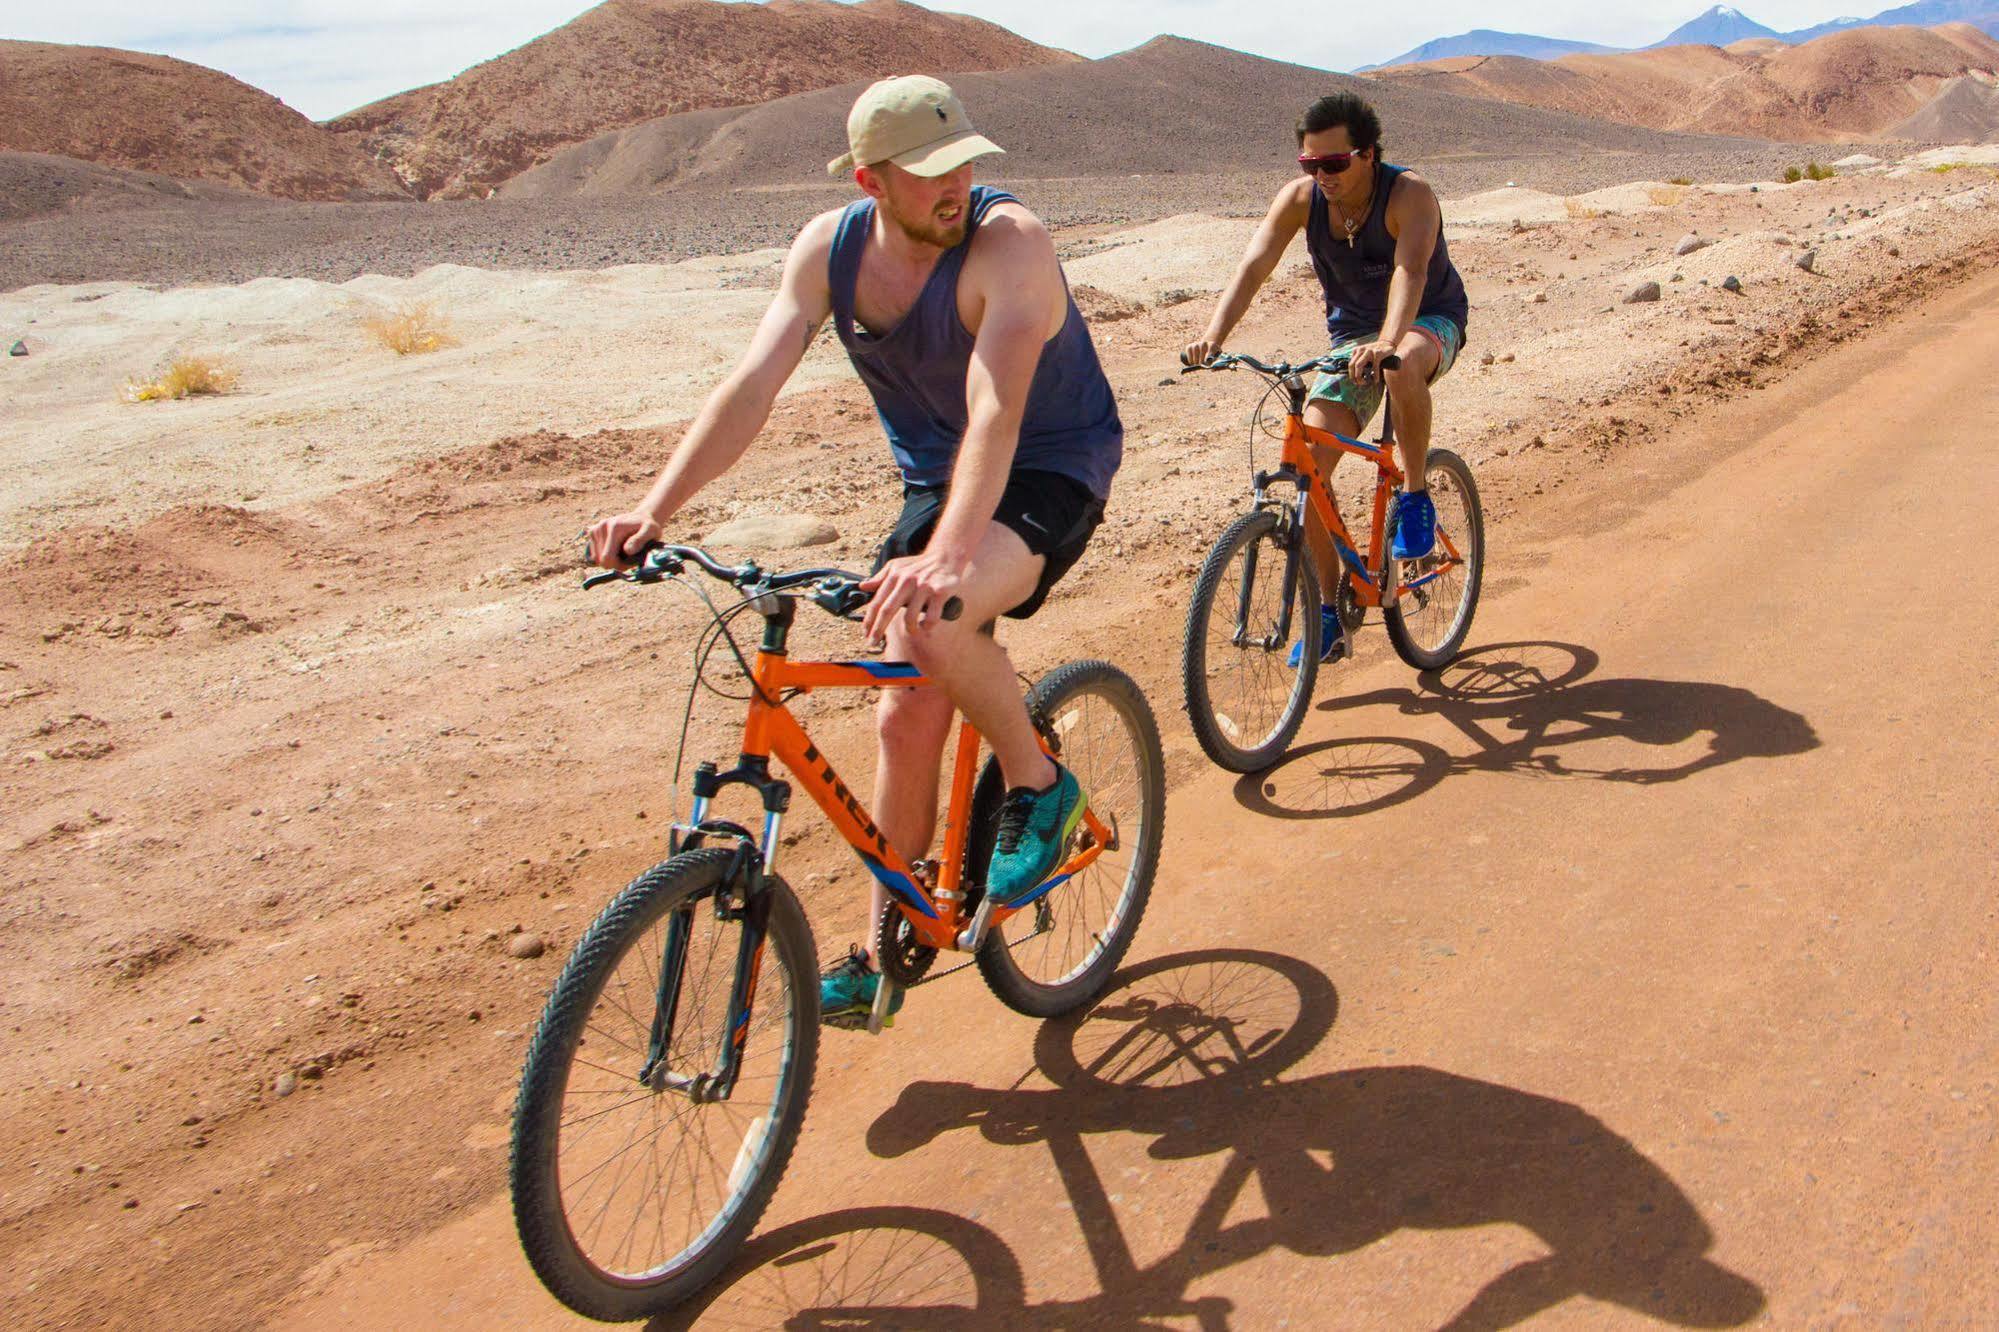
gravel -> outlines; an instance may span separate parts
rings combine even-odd
[[[0,223],[0,292],[42,283],[135,282],[162,289],[193,284],[235,284],[261,277],[299,277],[339,283],[367,273],[405,277],[440,263],[509,270],[593,269],[785,246],[809,217],[857,197],[849,184],[817,182],[778,190],[707,189],[625,196],[413,203],[302,203],[241,196],[215,200],[163,198],[111,208],[84,207]],[[1415,163],[1443,196],[1448,219],[1450,199],[1517,181],[1522,186],[1567,196],[1643,177],[1735,181],[1774,179],[1796,155],[1796,146],[1749,144],[1741,148],[1638,155],[1619,152],[1503,158],[1456,157]],[[999,180],[1057,229],[1116,227],[1192,212],[1231,217],[1260,217],[1284,177],[1275,170]]]

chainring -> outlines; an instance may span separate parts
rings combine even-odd
[[[877,965],[884,976],[903,987],[913,986],[922,980],[936,958],[937,950],[918,941],[908,920],[892,902],[884,906],[876,927],[875,956]]]

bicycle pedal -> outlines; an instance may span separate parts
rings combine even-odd
[[[885,1028],[893,1025],[895,1015],[892,1006],[898,990],[896,983],[885,974],[879,980],[874,998],[864,1025],[869,1034],[878,1034]]]
[[[983,942],[995,904],[991,895],[982,896],[971,923],[960,932],[957,943],[959,949],[968,952],[976,951]]]

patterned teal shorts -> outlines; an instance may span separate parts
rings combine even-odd
[[[1371,385],[1363,385],[1346,375],[1332,376],[1321,373],[1317,378],[1307,399],[1325,401],[1346,407],[1354,413],[1358,421],[1357,431],[1365,427],[1379,408],[1385,392],[1385,386],[1379,378]],[[1429,381],[1433,383],[1452,369],[1463,342],[1463,330],[1454,322],[1443,315],[1420,316],[1415,322],[1415,328],[1437,341],[1441,353],[1439,365]],[[1331,352],[1339,354],[1373,341],[1373,337],[1344,339],[1334,344]]]

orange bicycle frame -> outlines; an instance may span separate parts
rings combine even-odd
[[[1289,471],[1337,550],[1355,600],[1362,606],[1383,606],[1387,506],[1391,491],[1404,478],[1385,439],[1373,444],[1306,425],[1299,413],[1288,414],[1278,476]],[[1327,478],[1309,446],[1314,444],[1363,457],[1379,471],[1372,501],[1372,522],[1365,561],[1360,555],[1340,515]],[[1463,556],[1441,526],[1436,537],[1448,557],[1409,583],[1398,586],[1391,600],[1396,600],[1463,562]]]
[[[883,835],[869,813],[787,707],[787,695],[820,689],[925,687],[934,684],[913,665],[905,662],[833,661],[793,662],[783,653],[762,648],[752,663],[753,690],[740,748],[745,767],[763,767],[773,755],[791,772],[908,920],[919,943],[935,948],[958,949],[964,894],[962,875],[981,738],[969,720],[960,720],[934,895],[909,863]],[[1073,853],[1039,888],[1011,905],[992,909],[991,924],[998,924],[1091,864],[1110,845],[1111,831],[1086,807],[1083,822],[1090,832],[1089,844]],[[693,822],[699,824],[706,802],[699,803]],[[767,861],[776,848],[765,847]]]

